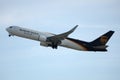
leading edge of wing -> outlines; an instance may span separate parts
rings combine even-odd
[[[63,40],[68,37],[68,34],[69,36],[72,32],[76,31],[75,30],[78,26],[77,24],[75,27],[68,31],[64,33],[53,36],[47,38],[47,39],[52,38],[56,38],[60,40]]]
[[[46,42],[50,42],[53,49],[56,48],[57,50],[57,46],[61,44],[61,41],[67,38],[69,34],[70,35],[73,31],[74,33],[74,31],[78,26],[77,24],[76,26],[67,32],[53,36],[47,38],[46,41]]]

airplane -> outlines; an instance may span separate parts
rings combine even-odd
[[[61,46],[77,50],[84,51],[96,51],[94,52],[98,51],[103,52],[107,51],[106,47],[107,49],[108,45],[106,45],[106,44],[113,34],[115,32],[111,30],[101,36],[94,40],[90,42],[83,41],[81,40],[75,39],[68,37],[71,33],[73,33],[78,26],[77,24],[75,27],[68,31],[60,34],[56,34],[45,32],[41,32],[30,29],[24,28],[17,26],[11,26],[7,28],[6,29],[9,34],[9,38],[11,36],[15,36],[13,35],[25,38],[34,40],[39,41],[41,46],[48,47],[52,47],[53,49],[57,49],[59,45],[60,46]]]

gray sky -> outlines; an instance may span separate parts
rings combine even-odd
[[[120,59],[119,48],[120,46],[118,41],[120,41],[120,36],[119,38],[120,30],[120,0],[37,0],[25,0],[27,1],[21,0],[0,0],[0,37],[1,42],[0,51],[0,80],[119,80],[120,78]],[[57,34],[67,31],[75,26],[77,23],[79,26],[74,33],[69,36],[70,37],[76,38],[81,40],[90,41],[91,41],[110,30],[114,30],[116,32],[115,33],[112,37],[108,43],[109,47],[108,48],[108,52],[88,52],[78,51],[66,48],[60,47],[56,50],[54,50],[50,48],[41,47],[39,42],[18,37],[14,36],[9,38],[5,28],[12,25],[15,25],[32,29],[34,30],[51,32]]]

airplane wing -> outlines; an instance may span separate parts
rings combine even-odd
[[[74,33],[74,31],[78,26],[77,24],[76,26],[67,32],[53,36],[47,38],[46,42],[51,42],[52,49],[53,48],[57,48],[57,46],[61,44],[61,41],[67,38],[69,34],[70,35],[73,31]]]

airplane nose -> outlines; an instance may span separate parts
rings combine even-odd
[[[8,31],[8,28],[6,28],[6,31]]]

